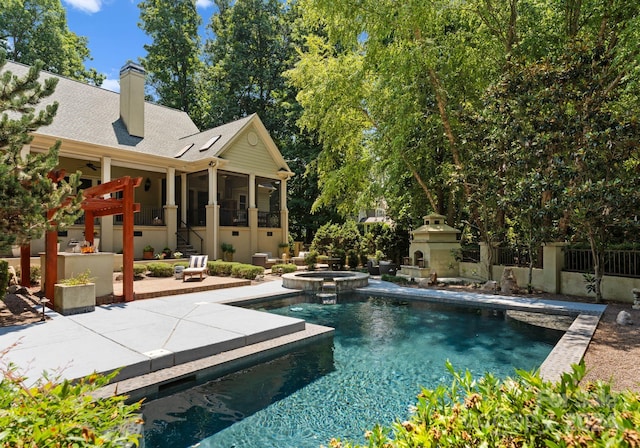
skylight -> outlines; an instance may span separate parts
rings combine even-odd
[[[185,154],[188,150],[194,146],[194,143],[189,143],[191,144],[188,144],[178,152],[175,156],[175,158],[179,158]]]
[[[216,135],[207,141],[199,150],[200,151],[205,151],[209,149],[221,136],[222,135]]]

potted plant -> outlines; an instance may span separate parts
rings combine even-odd
[[[286,242],[282,242],[278,244],[278,246],[282,255],[281,256],[282,259],[286,259],[287,258],[289,254],[290,248],[289,244]]]
[[[60,280],[54,286],[54,309],[61,314],[68,315],[94,311],[95,310],[96,298],[94,278],[90,278],[90,271],[88,270],[73,277]]]
[[[233,261],[233,255],[236,251],[232,244],[226,243],[222,243],[221,246],[224,261],[229,261],[229,262]]]
[[[154,259],[154,249],[152,246],[148,245],[146,245],[143,249],[143,259]]]
[[[164,253],[164,258],[167,259],[171,258],[172,252],[170,248],[169,247],[165,247],[162,251],[163,255]]]

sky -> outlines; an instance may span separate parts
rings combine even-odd
[[[102,86],[103,88],[119,92],[119,70],[129,59],[138,62],[138,58],[146,55],[143,45],[151,42],[149,37],[138,27],[140,12],[138,6],[139,0],[63,0],[62,3],[66,10],[68,28],[77,35],[88,37],[88,45],[92,59],[85,61],[86,68],[93,68],[107,77]],[[214,6],[212,0],[197,0],[197,9],[202,18],[201,39],[205,38],[204,29],[214,11]]]

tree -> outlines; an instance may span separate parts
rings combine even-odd
[[[349,1],[300,1],[308,24],[316,24],[315,33],[308,35],[305,50],[294,70],[289,73],[290,80],[300,91],[298,98],[305,110],[300,122],[304,128],[317,131],[324,150],[317,159],[321,194],[315,206],[332,204],[342,213],[354,212],[385,196],[393,209],[401,209],[403,204],[421,195],[420,205],[448,216],[449,221],[458,221],[465,202],[461,194],[464,183],[464,161],[460,154],[456,108],[475,102],[495,71],[497,50],[481,21],[466,5],[457,7],[449,2],[410,2],[401,6],[394,2],[364,1],[356,9]],[[391,190],[401,198],[393,205],[393,194],[386,195]]]
[[[241,118],[252,113],[257,113],[276,140],[280,140],[280,125],[284,122],[283,115],[286,110],[281,102],[284,97],[284,79],[282,74],[291,62],[294,51],[290,43],[290,24],[285,18],[285,5],[276,0],[238,0],[232,3],[228,0],[215,0],[219,12],[213,15],[208,28],[214,36],[206,41],[205,58],[209,65],[206,79],[209,89],[216,94],[210,96],[210,126],[217,125]]]
[[[44,231],[55,225],[62,228],[73,223],[79,215],[79,203],[82,197],[74,192],[79,183],[79,172],[71,176],[68,182],[63,180],[56,184],[48,176],[58,163],[59,142],[46,152],[22,154],[23,147],[31,142],[33,138],[30,133],[51,123],[57,110],[57,103],[50,104],[36,111],[37,103],[53,94],[58,79],[52,77],[46,78],[42,84],[38,81],[41,64],[34,65],[25,77],[21,78],[8,71],[2,71],[6,63],[4,55],[0,54],[0,180],[0,249],[4,249],[15,242],[21,244],[42,237]],[[47,218],[47,212],[54,209],[54,213]]]
[[[67,77],[100,86],[105,77],[94,69],[87,69],[84,64],[85,60],[90,59],[90,52],[87,46],[88,42],[86,37],[79,36],[69,30],[67,26],[65,10],[59,0],[3,0],[3,4],[0,10],[0,48],[5,50],[9,59],[28,65],[34,65],[38,60],[43,61],[42,69]]]
[[[149,81],[160,104],[187,112],[197,124],[202,125],[202,113],[199,109],[199,85],[203,67],[200,57],[201,52],[198,31],[201,19],[196,10],[195,1],[191,0],[145,0],[139,3],[140,12],[140,26],[152,39],[152,43],[143,45],[148,55],[140,60],[148,75]]]

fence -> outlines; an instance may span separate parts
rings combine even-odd
[[[627,277],[640,278],[640,250],[605,250],[603,272],[606,275]],[[592,254],[590,249],[564,249],[564,271],[570,272],[589,273],[594,273]]]
[[[493,264],[507,266],[528,267],[530,263],[531,258],[533,258],[533,267],[543,269],[543,258],[541,255],[541,247],[533,253],[530,253],[528,248],[523,246],[517,246],[513,247],[496,247],[496,259]]]

